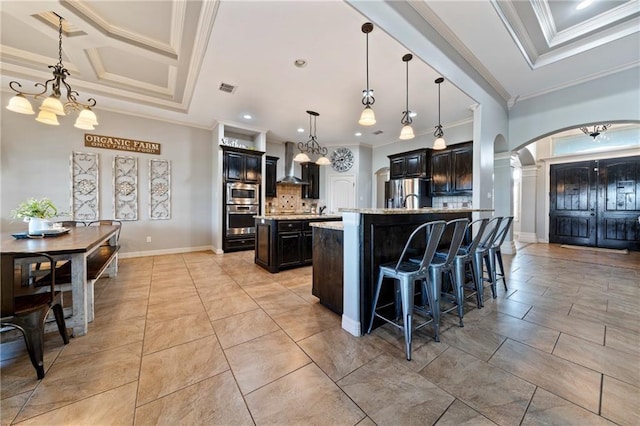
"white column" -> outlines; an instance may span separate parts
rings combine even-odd
[[[513,180],[511,162],[511,152],[495,154],[494,163],[494,182],[495,186],[494,197],[494,216],[513,216]],[[515,245],[513,241],[513,228],[512,226],[501,248],[502,252],[508,254],[515,254]]]
[[[521,184],[520,228],[519,241],[524,242],[537,243],[538,241],[536,234],[537,188],[538,166],[534,165],[522,167]]]
[[[360,225],[361,213],[342,212],[342,219],[344,228],[343,241],[343,303],[342,328],[355,336],[361,336],[360,309],[360,256],[362,248],[360,246]]]

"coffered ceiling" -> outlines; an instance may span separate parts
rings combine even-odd
[[[0,2],[2,91],[8,91],[8,81],[19,80],[28,91],[34,82],[51,79],[47,66],[58,62],[57,14],[64,18],[63,61],[71,74],[67,81],[79,92],[81,100],[93,95],[98,103],[95,112],[106,109],[210,128],[218,121],[268,131],[268,141],[306,140],[309,124],[306,110],[318,111],[317,134],[319,142],[329,145],[352,144],[380,145],[396,141],[406,100],[406,69],[401,57],[409,52],[393,29],[376,26],[369,36],[370,86],[374,89],[377,124],[368,128],[356,124],[362,107],[361,95],[365,85],[365,37],[360,28],[368,19],[357,2],[327,1],[202,1],[190,0],[130,1],[86,0],[4,1]],[[470,1],[418,1],[389,3],[402,15],[410,10],[421,18],[412,24],[434,28],[442,37],[440,49],[456,51],[505,105],[640,65],[640,4],[636,1],[598,1],[577,12],[578,1],[535,0],[527,1],[478,0]],[[448,74],[427,58],[415,57],[409,64],[409,109],[416,112],[414,127],[417,134],[431,134],[438,120],[436,78]],[[446,79],[442,86],[442,123],[446,127],[472,119],[474,99]],[[222,83],[232,87],[231,93],[220,90]],[[303,68],[293,65],[298,58],[305,61]]]

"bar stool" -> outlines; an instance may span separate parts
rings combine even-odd
[[[494,242],[502,220],[502,217],[494,217],[488,222],[482,239],[476,250],[475,256],[478,276],[480,277],[479,282],[482,287],[480,293],[480,299],[481,307],[484,307],[484,282],[489,282],[491,286],[493,298],[496,298],[495,277],[492,272],[496,269],[492,265],[492,263],[489,249],[491,248]],[[483,260],[484,262],[484,266],[486,266],[488,277],[484,279],[484,273]]]
[[[495,283],[500,279],[502,279],[505,291],[508,290],[506,280],[501,252],[501,246],[505,240],[514,218],[512,215],[507,217],[503,217],[498,231],[496,232],[496,236],[489,250],[489,257],[491,260],[492,276]],[[498,265],[500,269],[498,273]],[[494,298],[496,297],[494,291]],[[494,290],[495,286],[493,286]]]
[[[407,360],[411,360],[411,349],[413,328],[413,317],[415,290],[415,280],[429,280],[429,266],[432,262],[445,227],[446,221],[433,221],[421,225],[412,232],[407,241],[398,261],[397,262],[380,265],[378,279],[375,290],[369,327],[367,333],[371,333],[374,318],[378,317],[396,327],[404,330],[406,356]],[[381,289],[385,278],[393,278],[397,294],[399,285],[402,319],[391,320],[381,315],[376,312]],[[420,262],[411,262],[408,255],[414,247],[422,242],[424,237],[425,246]],[[437,325],[437,321],[432,316],[432,320],[426,321],[415,328],[420,328],[431,322]],[[396,296],[396,312],[398,312],[397,301]],[[379,308],[389,306],[385,305]]]
[[[456,309],[458,314],[460,327],[463,327],[463,303],[464,295],[462,285],[464,279],[458,279],[457,274],[454,274],[454,261],[462,243],[469,220],[465,218],[448,221],[445,228],[452,228],[452,235],[447,252],[437,252],[429,266],[429,279],[423,279],[422,284],[423,306],[417,308],[418,311],[429,314],[423,310],[426,308],[425,295],[428,300],[434,323],[435,340],[439,342],[439,337],[440,319],[441,315]],[[449,277],[450,281],[452,285],[453,297],[449,298],[449,294],[442,292],[443,277],[446,273]],[[440,301],[443,296],[452,302],[452,306],[444,310],[441,309]]]
[[[478,309],[482,308],[482,301],[481,294],[483,290],[482,279],[483,275],[482,270],[482,259],[478,260],[476,256],[476,252],[481,241],[489,220],[488,218],[482,218],[469,223],[465,231],[465,235],[473,232],[473,228],[477,226],[477,231],[471,242],[465,246],[461,246],[454,260],[454,268],[458,282],[462,283],[462,299],[458,301],[459,306],[463,304],[465,298],[475,295]],[[467,267],[470,266],[471,286],[467,280]],[[464,289],[469,289],[472,291],[468,296],[464,296]]]

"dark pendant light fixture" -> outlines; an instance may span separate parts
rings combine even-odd
[[[440,93],[440,86],[443,81],[444,83],[444,78],[440,77],[435,80],[435,82],[438,86],[438,124],[435,128],[434,136],[436,137],[433,148],[435,150],[441,150],[446,148],[446,143],[444,137],[444,133],[442,129],[440,111],[441,106]]]
[[[603,124],[599,125],[594,125],[592,130],[590,130],[586,127],[581,127],[580,130],[586,135],[590,136],[595,140],[600,134],[604,132],[611,127],[611,124]]]
[[[59,125],[57,115],[64,116],[69,110],[80,111],[79,115],[74,125],[77,129],[92,130],[98,123],[95,113],[90,109],[96,105],[95,99],[89,98],[87,104],[77,101],[78,94],[65,80],[70,74],[62,62],[62,17],[54,13],[59,18],[58,45],[59,60],[57,64],[49,67],[52,71],[54,77],[44,83],[36,83],[34,87],[43,87],[39,93],[29,93],[21,90],[22,86],[18,81],[11,81],[8,86],[18,94],[11,98],[6,108],[11,111],[23,114],[34,114],[33,108],[26,96],[32,96],[34,100],[44,96],[36,121],[50,125]],[[66,90],[66,100],[64,104],[60,101],[62,85]],[[48,90],[52,90],[49,96],[45,97]],[[51,88],[48,87],[51,82]]]
[[[309,114],[310,130],[309,140],[305,143],[301,142],[298,143],[299,154],[294,157],[293,161],[298,162],[310,162],[311,160],[308,154],[314,155],[318,155],[319,157],[315,163],[319,165],[329,165],[331,164],[330,160],[326,157],[328,151],[326,147],[321,147],[317,140],[316,133],[316,119],[320,114],[314,111],[307,110],[306,112]]]
[[[407,54],[402,57],[402,61],[406,63],[406,105],[401,122],[403,126],[400,134],[399,139],[404,140],[413,139],[415,136],[413,130],[411,126],[412,120],[411,115],[410,117],[411,112],[408,105],[408,94],[409,90],[408,79],[408,64],[413,58],[412,54]]]
[[[375,125],[376,121],[374,112],[371,107],[374,103],[375,99],[373,96],[373,89],[370,89],[369,84],[369,72],[368,49],[368,38],[369,34],[374,28],[372,23],[366,22],[368,23],[363,24],[361,30],[366,36],[366,90],[363,90],[362,102],[365,107],[358,122],[360,125],[367,126]]]

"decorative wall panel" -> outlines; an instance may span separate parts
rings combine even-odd
[[[149,219],[156,219],[158,220],[171,218],[170,180],[170,160],[161,160],[149,159]]]
[[[72,178],[71,199],[71,215],[74,220],[84,221],[99,220],[99,173],[98,154],[90,153],[72,152],[71,159],[71,172]]]
[[[133,157],[127,157],[115,156],[113,163],[114,219],[119,220],[129,220],[133,221],[138,219],[138,202],[137,159]]]

